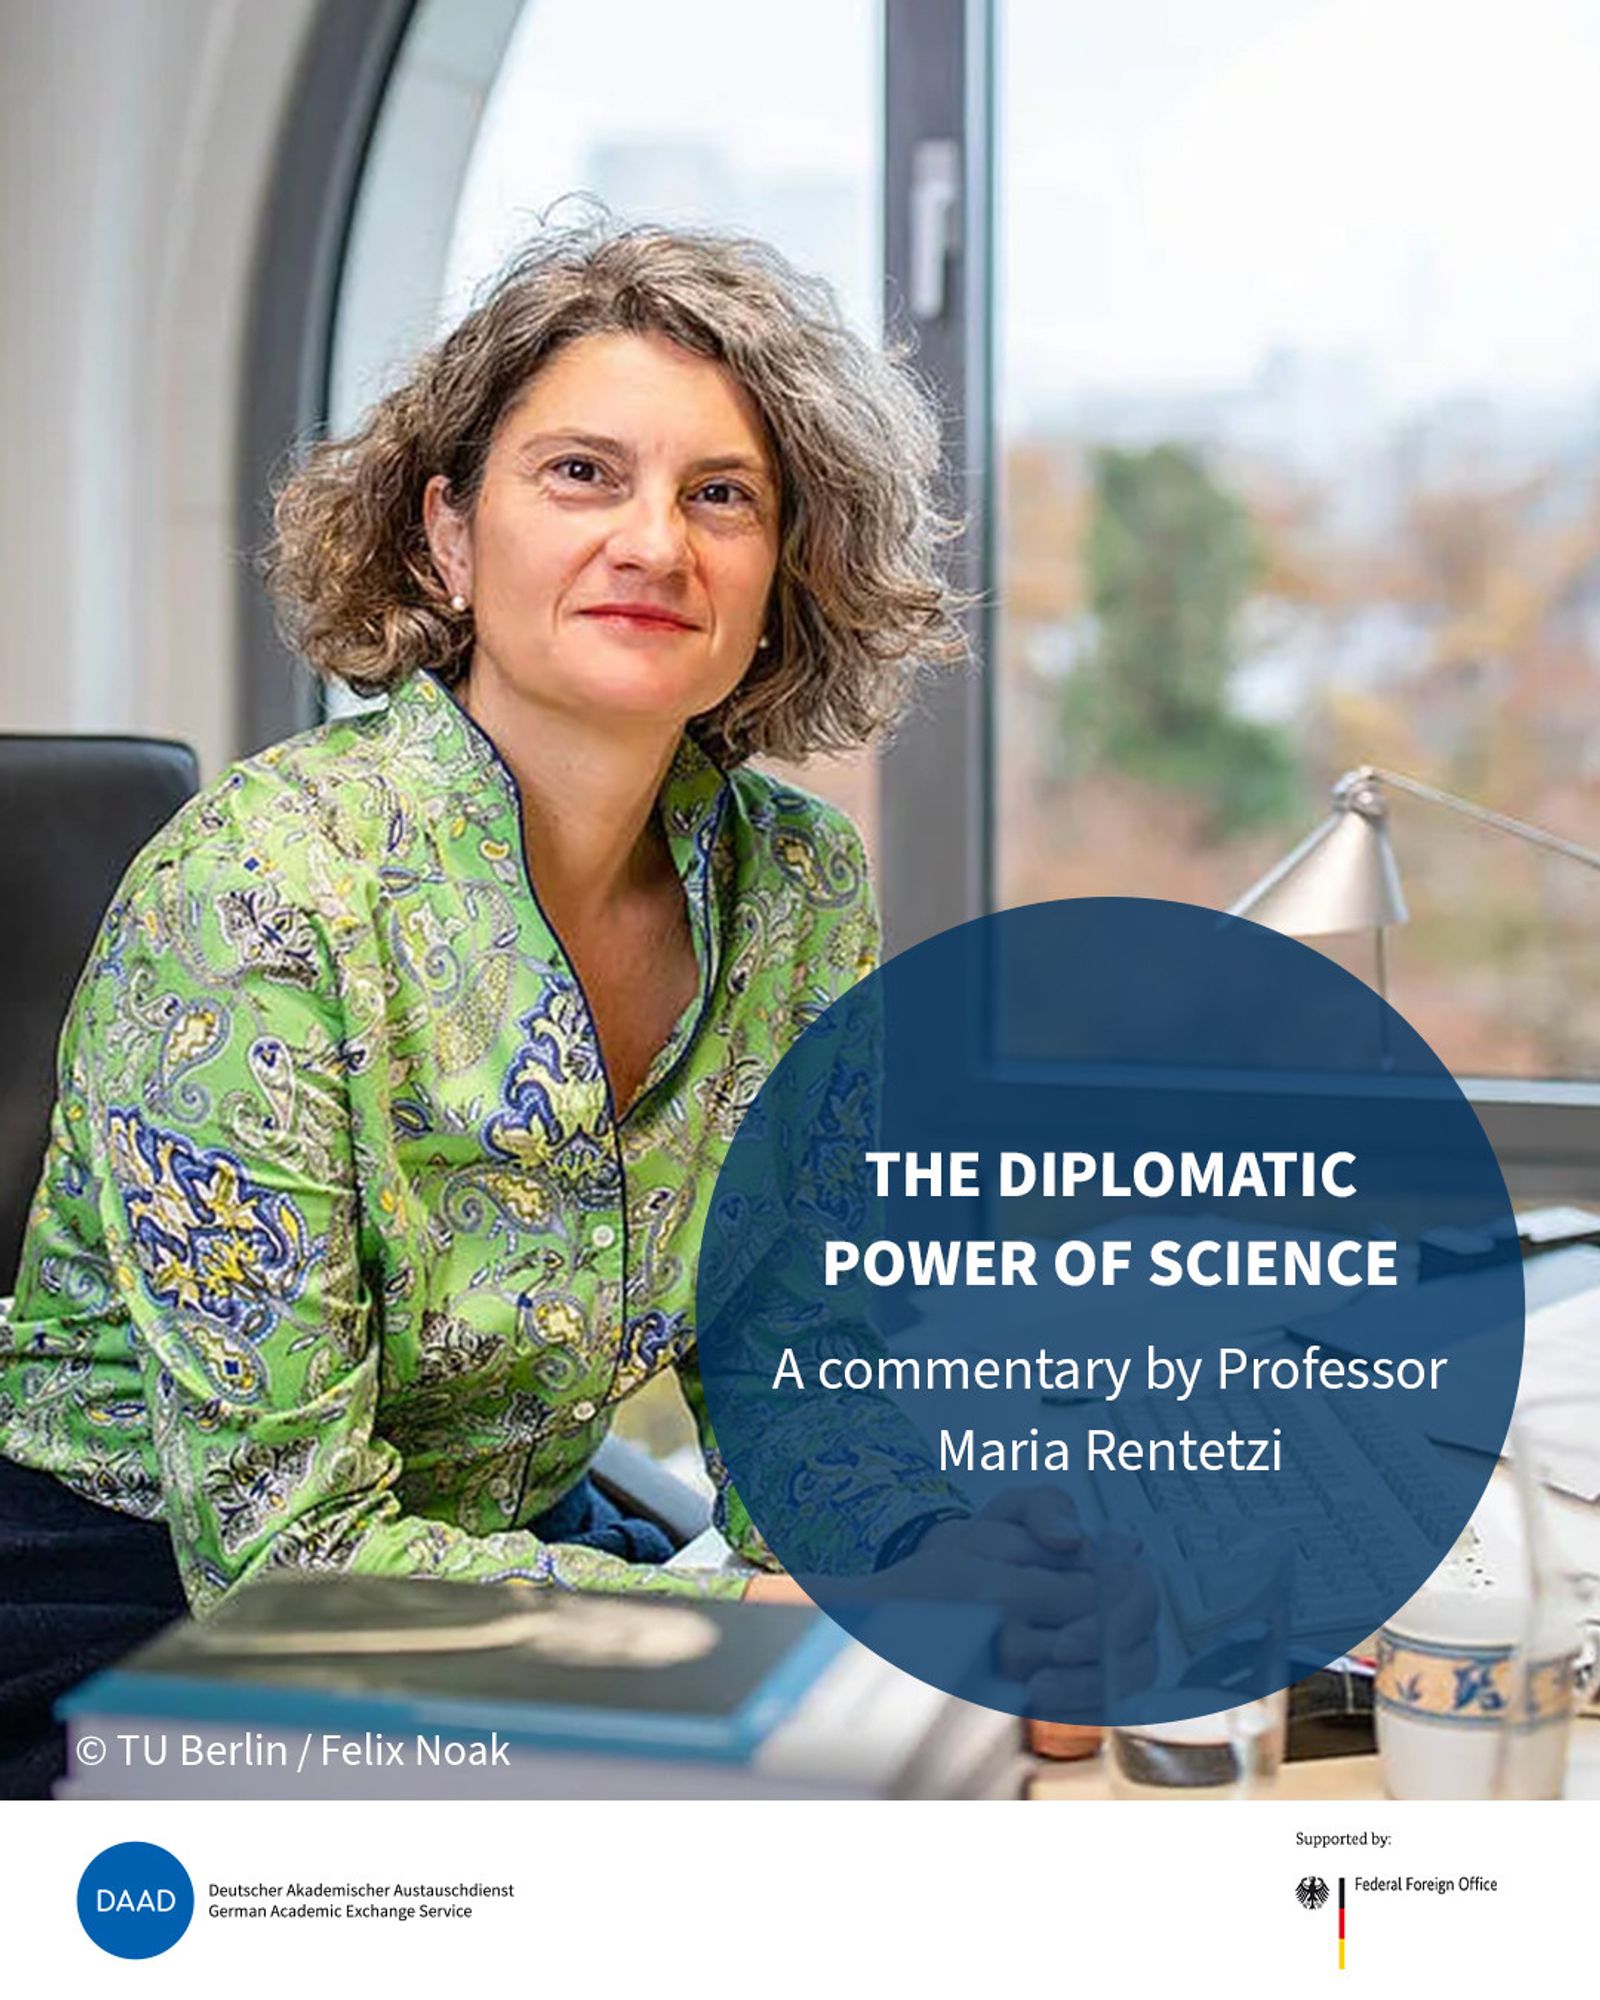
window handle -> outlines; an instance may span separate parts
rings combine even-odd
[[[939,139],[919,141],[913,151],[910,190],[910,310],[914,320],[925,323],[940,320],[946,311],[948,258],[959,244],[960,198],[960,152],[956,141]]]

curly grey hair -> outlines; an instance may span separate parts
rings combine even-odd
[[[964,656],[963,597],[941,572],[939,550],[959,530],[935,501],[941,449],[937,413],[901,351],[879,352],[845,325],[827,283],[798,273],[766,243],[714,233],[602,221],[541,230],[475,307],[346,438],[316,443],[278,493],[268,569],[288,638],[318,671],[371,695],[430,665],[449,676],[463,669],[474,641],[470,614],[454,611],[423,534],[422,497],[430,476],[444,474],[453,506],[470,511],[497,427],[545,362],[566,343],[600,332],[655,333],[724,366],[755,402],[772,441],[782,488],[779,558],[768,628],[771,639],[729,698],[690,725],[706,749],[725,765],[759,754],[793,759],[868,742],[900,711],[919,665]]]

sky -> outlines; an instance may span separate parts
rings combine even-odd
[[[1586,0],[1125,0],[1114,6],[1015,0],[1002,8],[1000,189],[1007,365],[1035,395],[1053,379],[1171,386],[1234,379],[1273,348],[1361,355],[1401,404],[1461,393],[1566,394],[1600,374],[1600,258],[1595,257],[1595,191],[1600,185],[1600,4]]]
[[[765,0],[606,0],[603,37],[598,38],[593,0],[528,0],[483,119],[463,196],[448,272],[446,311],[524,235],[537,208],[585,184],[596,141],[692,145],[727,163],[716,191],[721,223],[760,230],[781,242],[781,222],[762,193],[776,183],[833,182],[856,195],[857,226],[833,251],[825,271],[858,316],[877,322],[881,58],[879,8],[869,0],[807,0],[803,14]]]
[[[1559,403],[1593,393],[1600,378],[1600,258],[1595,255],[1594,189],[1600,186],[1600,0],[1006,0],[999,0],[998,157],[1001,400],[1015,417],[1044,416],[1086,394],[1213,388],[1246,381],[1274,351],[1331,357],[1369,379],[1392,411],[1470,394]],[[712,190],[727,222],[764,230],[827,269],[856,318],[875,324],[881,51],[875,0],[809,0],[804,11],[769,0],[608,0],[603,43],[587,0],[529,0],[480,131],[451,260],[451,309],[554,196],[582,182],[597,139],[690,148],[727,165]]]

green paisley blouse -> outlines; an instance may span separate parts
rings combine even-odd
[[[162,829],[123,880],[81,979],[60,1044],[58,1102],[12,1310],[0,1324],[0,1450],[107,1507],[168,1523],[187,1594],[198,1609],[268,1565],[738,1595],[739,1579],[642,1567],[594,1549],[545,1543],[524,1527],[581,1478],[620,1403],[670,1367],[696,1415],[725,1533],[747,1557],[769,1560],[718,1459],[698,1375],[692,1302],[699,1236],[719,1164],[755,1090],[803,1027],[875,963],[877,932],[864,851],[849,820],[817,799],[747,767],[724,775],[686,736],[658,804],[690,912],[699,988],[619,1122],[584,994],[530,887],[516,785],[492,746],[438,680],[424,673],[396,690],[385,709],[329,724],[233,767]],[[873,1507],[878,1542],[928,1509],[929,1491],[901,1465]]]

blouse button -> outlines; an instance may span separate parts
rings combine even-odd
[[[592,1420],[597,1414],[597,1407],[592,1401],[582,1400],[573,1405],[571,1414],[579,1423],[586,1423]]]
[[[602,1250],[610,1249],[616,1241],[616,1232],[611,1225],[602,1223],[592,1231],[592,1241],[595,1247]]]

